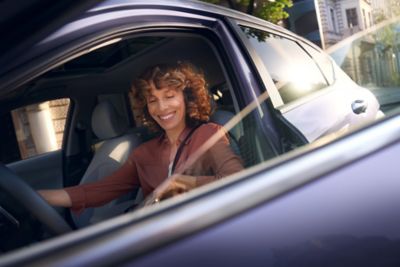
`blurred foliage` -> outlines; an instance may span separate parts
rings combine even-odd
[[[385,14],[383,10],[381,9],[375,9],[377,10],[373,10],[373,19],[375,24],[379,23],[386,20],[387,19]]]
[[[285,19],[289,16],[285,9],[290,8],[293,4],[292,0],[203,0],[201,1],[223,6],[246,13],[260,18],[271,22],[276,24]]]
[[[258,30],[259,29],[250,28],[242,26],[241,28],[242,30],[249,39],[255,38],[256,39],[257,39],[259,43],[267,41],[265,40],[270,37],[270,34],[264,31]]]
[[[393,17],[400,16],[400,0],[389,0],[387,8],[385,10],[381,8],[376,8],[372,11],[373,13],[373,19],[375,24],[379,23],[388,19],[388,18]]]

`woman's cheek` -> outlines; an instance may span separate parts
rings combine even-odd
[[[155,111],[156,107],[155,107],[154,103],[149,103],[147,106],[148,111],[151,116],[154,116]]]

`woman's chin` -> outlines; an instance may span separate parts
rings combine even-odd
[[[175,131],[173,130],[177,129],[177,127],[173,125],[161,125],[161,126],[164,130],[165,131]]]
[[[173,131],[184,130],[180,128],[182,128],[182,127],[179,123],[173,122],[168,123],[164,122],[159,124],[161,128],[163,128],[164,131]]]

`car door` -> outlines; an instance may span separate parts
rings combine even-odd
[[[324,75],[321,68],[305,49],[299,43],[303,41],[297,40],[289,33],[277,32],[271,29],[263,29],[259,27],[239,22],[238,33],[241,37],[253,60],[258,63],[257,67],[271,97],[274,108],[292,125],[304,136],[307,141],[311,142],[327,134],[345,132],[362,122],[374,119],[379,109],[376,99],[365,89],[360,88],[342,73],[335,74],[336,70],[333,62],[329,61],[334,78],[329,80]]]
[[[101,266],[119,265],[140,266],[219,266],[223,265],[242,266],[250,264],[254,266],[314,266],[359,266],[399,266],[399,188],[398,169],[393,161],[400,150],[399,127],[400,119],[397,115],[317,149],[308,146],[307,152],[298,157],[292,153],[275,165],[266,163],[250,170],[240,179],[231,181],[204,194],[192,195],[192,199],[170,203],[167,210],[154,208],[154,213],[149,212],[138,218],[137,214],[127,214],[122,222],[131,221],[120,228],[112,228],[111,223],[103,226],[113,230],[105,233],[94,228],[82,233],[92,237],[83,239],[78,235],[58,239],[29,253],[12,255],[6,259],[9,266],[24,264],[39,265],[48,264],[59,265],[72,263],[76,266],[96,265]],[[380,137],[381,142],[376,142],[376,136]]]

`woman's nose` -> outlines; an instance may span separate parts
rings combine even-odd
[[[158,107],[160,111],[165,110],[167,107],[167,103],[165,101],[161,100],[158,102]]]

